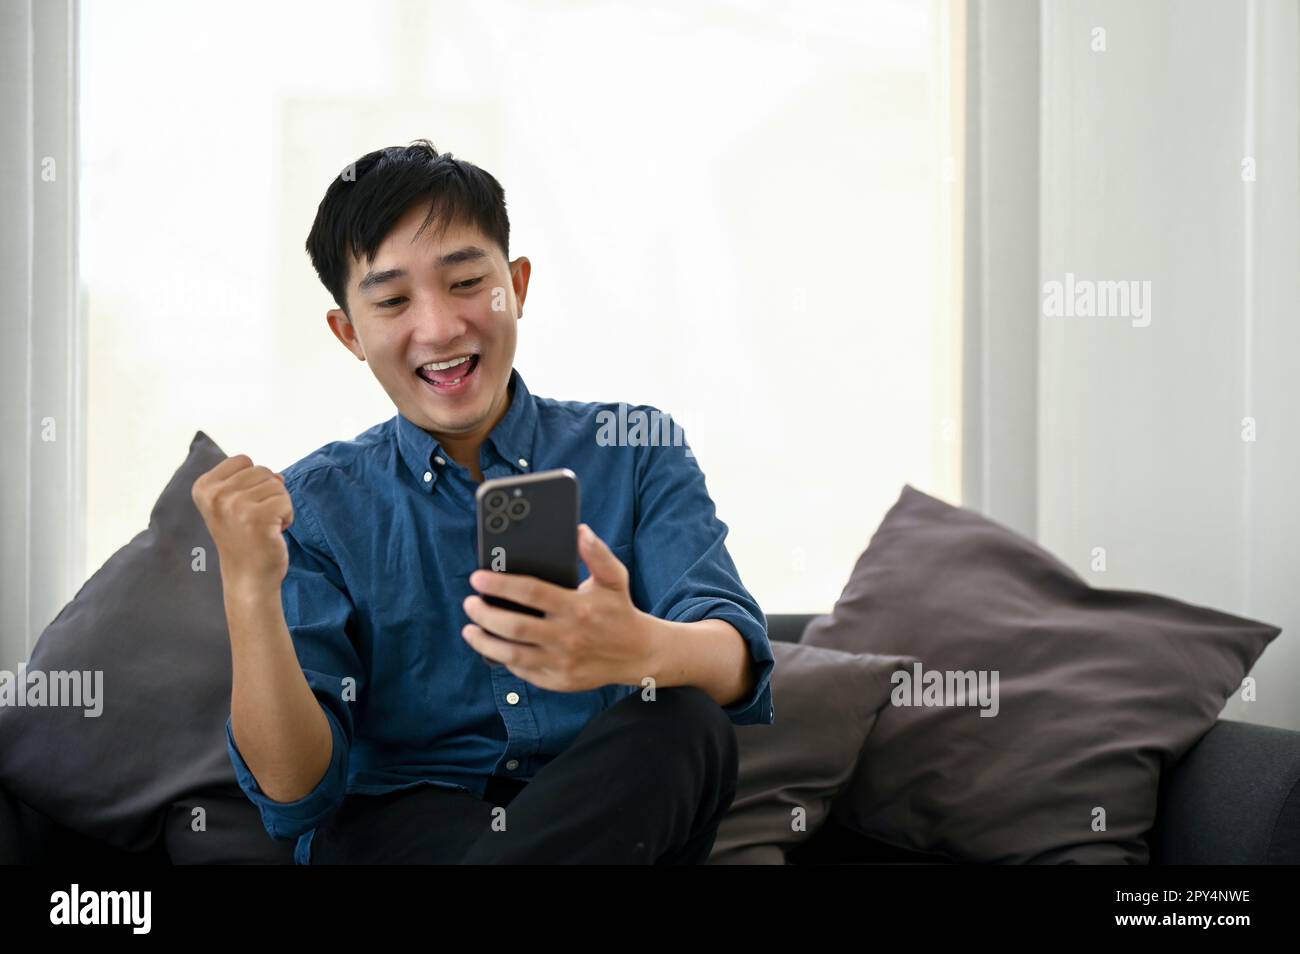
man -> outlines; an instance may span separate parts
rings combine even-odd
[[[306,243],[314,267],[338,306],[325,315],[332,332],[377,378],[399,413],[348,441],[333,441],[277,474],[237,454],[198,479],[192,493],[218,547],[233,657],[232,709],[226,738],[239,781],[273,838],[296,838],[297,863],[413,862],[434,863],[703,863],[734,794],[738,759],[733,724],[772,723],[772,654],[763,613],[739,579],[700,469],[684,442],[601,440],[601,423],[629,408],[534,397],[512,363],[532,265],[526,257],[510,260],[504,191],[493,176],[422,141],[368,153],[329,185]],[[582,484],[581,583],[575,591],[516,574],[476,570],[474,492],[484,478],[572,468]],[[479,594],[496,595],[544,612],[541,618],[487,605]]]

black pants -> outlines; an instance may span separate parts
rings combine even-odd
[[[719,823],[734,799],[738,765],[738,751],[733,724],[717,703],[700,688],[681,686],[658,689],[653,703],[634,692],[591,719],[570,746],[525,782],[494,775],[482,800],[468,792],[428,784],[381,795],[348,795],[338,810],[318,828],[311,846],[312,864],[703,864],[711,851]]]

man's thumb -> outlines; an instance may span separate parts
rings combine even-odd
[[[592,579],[598,583],[619,585],[622,581],[620,572],[623,566],[610,549],[591,529],[587,524],[583,523],[579,525],[579,544],[583,560],[589,571]]]

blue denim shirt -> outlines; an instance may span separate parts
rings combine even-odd
[[[428,783],[482,794],[492,775],[527,780],[569,745],[591,718],[640,687],[615,684],[572,694],[541,689],[486,661],[462,638],[470,574],[477,568],[474,477],[451,458],[437,439],[399,414],[348,441],[332,442],[282,471],[294,508],[294,521],[285,534],[290,559],[281,597],[296,655],[333,732],[333,759],[316,789],[294,803],[275,802],[262,792],[235,744],[230,719],[225,729],[239,785],[260,811],[267,833],[278,839],[296,838],[295,862],[306,865],[315,828],[351,793],[381,793]],[[532,396],[517,370],[511,371],[511,405],[482,446],[480,465],[485,479],[567,467],[579,477],[583,518],[628,568],[632,599],[637,608],[668,621],[727,620],[744,636],[755,665],[756,683],[748,696],[723,709],[737,725],[774,722],[771,682],[774,660],[763,612],[743,584],[724,543],[729,528],[719,518],[680,425],[653,407],[562,401]],[[637,426],[639,412],[654,424],[653,430]]]

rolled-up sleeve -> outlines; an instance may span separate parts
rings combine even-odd
[[[333,749],[330,764],[315,789],[294,802],[277,802],[266,795],[248,767],[234,739],[232,719],[227,720],[226,731],[229,754],[241,789],[259,810],[266,832],[276,839],[293,839],[318,826],[342,801],[346,791],[349,753],[354,731],[351,702],[362,690],[363,672],[352,638],[357,613],[336,564],[330,557],[309,506],[291,486],[295,520],[285,535],[290,561],[281,594],[286,621],[301,667],[312,691],[324,711],[332,733]]]
[[[706,487],[705,476],[685,440],[684,432],[674,423],[681,444],[641,447],[637,469],[637,514],[634,538],[634,563],[631,581],[634,603],[655,617],[674,622],[694,622],[706,619],[721,619],[734,626],[745,640],[753,663],[755,682],[749,694],[722,709],[736,725],[771,724],[775,721],[770,683],[775,664],[764,613],[742,583],[725,543],[729,527],[716,515],[716,509]]]

